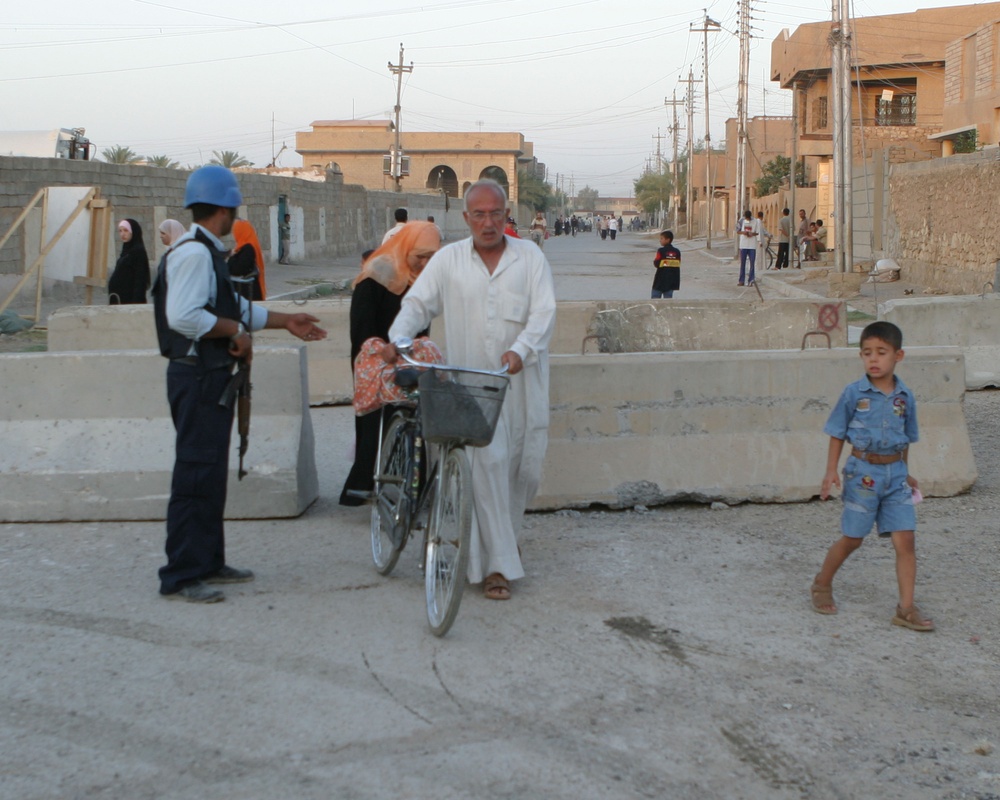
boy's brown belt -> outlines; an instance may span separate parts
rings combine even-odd
[[[884,465],[898,462],[903,459],[903,454],[900,452],[893,454],[878,454],[861,451],[856,448],[852,448],[851,455],[856,458],[875,465]]]

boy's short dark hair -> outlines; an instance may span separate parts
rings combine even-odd
[[[394,218],[396,222],[400,222],[405,223],[408,221],[408,211],[404,208],[397,208],[394,213]]]
[[[659,236],[665,238],[672,241],[674,237],[672,231],[668,230],[664,230],[660,232]]]
[[[901,329],[893,323],[884,321],[876,321],[866,326],[862,332],[859,345],[863,347],[865,342],[870,339],[879,339],[890,345],[895,350],[900,350],[902,347],[903,337]]]

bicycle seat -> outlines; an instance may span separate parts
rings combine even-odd
[[[418,369],[410,367],[406,367],[395,370],[394,383],[401,388],[408,389],[416,388],[420,372]]]

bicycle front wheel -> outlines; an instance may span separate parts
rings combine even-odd
[[[402,414],[395,414],[392,419],[382,444],[380,459],[376,469],[374,499],[372,507],[370,530],[373,561],[378,573],[388,575],[396,565],[409,530],[409,500],[406,494],[409,471],[412,463],[413,441],[408,430],[408,422]]]
[[[466,581],[469,556],[472,509],[471,469],[467,455],[462,448],[452,448],[441,459],[438,490],[427,538],[425,558],[425,591],[428,620],[433,634],[444,637],[457,616]]]
[[[774,262],[775,258],[775,254],[769,245],[766,249],[766,269],[768,270],[772,269]]]

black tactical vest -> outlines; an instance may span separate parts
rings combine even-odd
[[[204,338],[197,342],[171,329],[167,322],[166,310],[167,292],[167,259],[173,251],[173,247],[162,258],[157,268],[157,276],[151,291],[154,302],[154,313],[158,339],[161,354],[170,359],[189,357],[193,345],[201,368],[207,370],[232,366],[235,360],[228,350],[230,343],[229,338]],[[231,281],[224,253],[216,248],[201,230],[197,230],[193,241],[200,243],[207,248],[211,256],[216,283],[216,305],[206,304],[204,308],[218,317],[237,321],[241,319],[239,302]],[[191,246],[189,240],[179,246]]]

